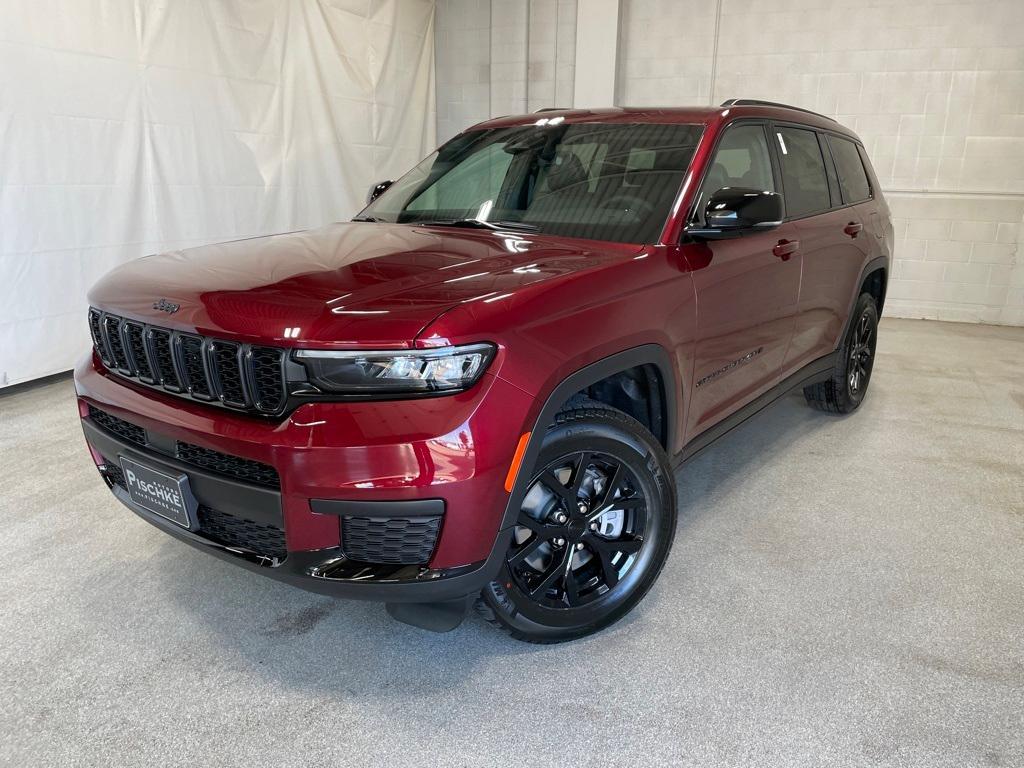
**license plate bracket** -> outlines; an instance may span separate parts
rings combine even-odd
[[[125,486],[132,501],[147,511],[157,515],[187,529],[197,528],[197,514],[198,504],[190,489],[189,480],[187,474],[172,475],[121,455],[119,460],[124,476]]]

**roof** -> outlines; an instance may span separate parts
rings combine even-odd
[[[774,104],[735,103],[731,101],[721,106],[675,107],[617,107],[593,109],[567,109],[547,108],[533,113],[498,117],[473,125],[472,129],[484,129],[536,124],[543,120],[547,122],[560,118],[568,123],[598,122],[607,123],[684,123],[708,125],[737,117],[756,117],[801,123],[821,129],[835,131],[856,138],[853,132],[832,119],[800,108]]]

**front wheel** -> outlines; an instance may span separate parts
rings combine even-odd
[[[561,411],[548,431],[519,513],[506,557],[498,577],[483,590],[477,609],[485,618],[521,640],[540,643],[562,642],[591,634],[619,620],[641,600],[656,579],[669,553],[676,524],[675,488],[666,455],[660,445],[642,425],[624,413],[595,401],[582,400]]]

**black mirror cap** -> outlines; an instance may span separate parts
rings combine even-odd
[[[774,192],[740,187],[725,187],[715,192],[706,203],[704,214],[704,227],[687,229],[690,236],[708,239],[716,239],[741,236],[752,231],[764,231],[780,225],[783,219],[782,198],[780,194]]]
[[[369,190],[366,197],[366,203],[369,204],[386,191],[394,182],[394,180],[385,180],[372,185]]]

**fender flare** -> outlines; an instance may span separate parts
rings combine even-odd
[[[527,489],[531,470],[539,455],[547,427],[563,404],[576,393],[603,379],[627,369],[643,365],[654,365],[662,378],[666,431],[666,451],[671,458],[677,450],[675,435],[681,390],[679,378],[666,349],[659,344],[651,343],[631,348],[608,356],[575,371],[560,382],[547,397],[534,424],[499,527],[498,546],[506,539],[500,534],[513,526]]]
[[[882,256],[871,260],[864,266],[856,284],[855,290],[848,306],[847,316],[842,332],[838,338],[835,346],[835,350],[839,349],[847,337],[853,319],[852,314],[860,295],[860,289],[869,274],[880,269],[885,270],[885,282],[883,286],[883,290],[887,289],[890,269],[890,257]]]

